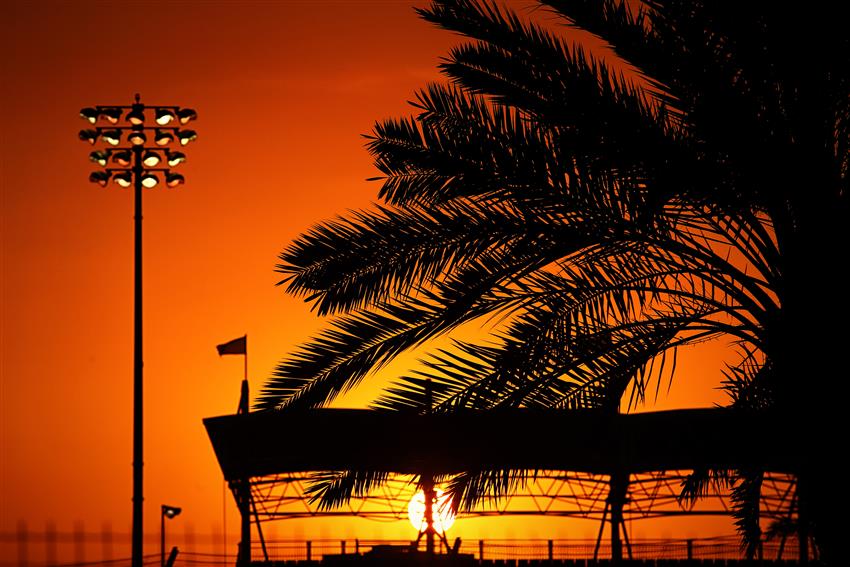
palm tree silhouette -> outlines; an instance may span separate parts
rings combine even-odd
[[[850,316],[841,260],[848,258],[848,141],[850,44],[837,8],[824,1],[793,12],[760,1],[748,3],[646,0],[636,7],[614,0],[542,0],[544,25],[483,0],[438,0],[418,13],[426,20],[471,40],[451,50],[441,65],[451,84],[431,84],[416,94],[414,116],[377,123],[367,143],[381,174],[380,206],[323,223],[297,239],[281,256],[286,291],[306,298],[321,315],[334,315],[327,330],[280,363],[256,406],[261,409],[323,406],[402,352],[486,316],[495,327],[489,341],[476,344],[458,341],[425,360],[426,370],[401,379],[375,403],[381,408],[423,411],[425,380],[433,382],[434,412],[460,408],[531,407],[586,408],[617,412],[622,400],[641,401],[653,383],[674,372],[676,347],[722,336],[735,343],[741,361],[729,369],[725,383],[733,406],[783,413],[800,424],[811,444],[800,448],[799,496],[826,561],[835,545],[837,526],[829,520],[837,488],[828,482],[838,457],[826,439],[840,430],[843,330]],[[483,497],[515,489],[525,471],[471,471],[452,480],[456,506],[473,506]],[[316,495],[331,504],[363,491],[382,478],[360,470],[323,478]],[[637,79],[593,56],[570,40],[574,27],[596,34],[639,73]],[[758,535],[758,507],[740,505],[739,524],[752,545]],[[762,471],[738,471],[741,495],[758,484]],[[708,480],[708,471],[697,471],[695,485]]]

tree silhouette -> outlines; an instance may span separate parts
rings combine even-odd
[[[480,318],[490,318],[493,336],[478,345],[459,341],[427,358],[424,370],[399,380],[375,405],[382,408],[422,411],[424,381],[433,381],[434,412],[460,408],[535,407],[618,409],[624,398],[634,404],[675,371],[676,347],[723,336],[740,351],[740,362],[729,369],[725,383],[732,405],[788,414],[812,442],[799,448],[799,496],[827,561],[838,531],[826,511],[835,503],[830,471],[838,464],[827,434],[837,432],[843,400],[842,348],[850,315],[841,260],[848,258],[848,137],[850,46],[838,8],[823,1],[792,12],[761,1],[748,3],[646,0],[634,6],[614,0],[541,0],[543,25],[483,0],[440,0],[417,12],[426,20],[470,40],[452,49],[440,66],[451,83],[428,85],[415,96],[415,116],[377,123],[367,143],[381,174],[380,206],[321,224],[297,239],[281,256],[286,291],[312,302],[319,315],[334,315],[327,330],[280,363],[256,406],[261,409],[323,406],[402,352]],[[473,506],[485,496],[503,494],[522,482],[524,471],[470,471],[451,480],[456,505]],[[381,479],[360,470],[323,478],[316,492],[329,505],[364,490]],[[587,53],[570,39],[575,27],[595,34],[637,71],[637,78]],[[738,523],[752,544],[758,531],[758,507],[740,505]],[[739,493],[757,493],[761,471],[739,471]],[[693,482],[707,481],[708,472],[698,471]]]

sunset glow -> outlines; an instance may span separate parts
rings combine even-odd
[[[436,495],[433,505],[432,516],[434,529],[441,534],[446,532],[454,524],[455,516],[451,509],[449,496],[440,489],[435,490]],[[425,497],[424,492],[420,489],[411,499],[408,506],[408,517],[411,524],[417,531],[422,532],[427,529]]]
[[[4,2],[0,14],[5,109],[0,168],[2,251],[0,345],[0,533],[11,534],[0,547],[0,563],[17,555],[13,534],[81,531],[95,533],[85,549],[89,557],[100,557],[102,533],[115,534],[114,557],[128,557],[131,511],[133,311],[133,210],[131,177],[91,170],[130,159],[112,147],[134,140],[91,112],[96,104],[131,104],[137,91],[145,104],[186,104],[201,118],[167,110],[148,116],[148,145],[161,144],[145,158],[149,167],[179,166],[179,173],[158,173],[145,179],[144,290],[145,552],[158,554],[161,504],[180,503],[182,516],[169,527],[169,540],[218,553],[233,553],[239,539],[239,515],[201,422],[203,418],[236,413],[243,370],[242,357],[218,357],[215,344],[246,333],[250,338],[247,365],[252,403],[279,361],[327,325],[304,301],[284,293],[274,270],[282,249],[318,222],[373,205],[381,184],[365,181],[379,175],[363,144],[375,121],[419,112],[407,103],[428,82],[443,81],[437,65],[459,38],[419,20],[408,1],[187,1],[167,3],[170,25],[162,25],[162,4],[134,1],[118,3],[37,1]],[[720,390],[729,345],[716,341],[680,350],[675,382],[647,395],[645,410],[712,406],[726,399]],[[573,518],[476,517],[456,523],[453,534],[466,539],[596,537],[597,522]],[[411,538],[404,520],[382,523],[351,517],[268,522],[268,539]],[[331,406],[365,408],[391,379],[421,367],[421,352],[449,344],[441,338],[403,354],[334,401]],[[730,517],[710,517],[689,522],[670,519],[628,526],[635,537],[690,537],[700,532],[734,534]],[[95,40],[118,22],[131,22],[145,33],[134,45],[106,49]],[[436,529],[442,533],[455,523],[444,494],[438,490]],[[411,525],[424,528],[424,495],[420,490],[407,506]],[[59,563],[75,558],[70,535],[57,550]],[[461,328],[459,336],[482,336],[479,321]],[[47,557],[40,543],[31,546],[33,564]],[[121,111],[102,114],[115,125]],[[528,2],[517,0],[509,4],[523,10]]]

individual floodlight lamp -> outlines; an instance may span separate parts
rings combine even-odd
[[[106,167],[110,156],[111,150],[98,150],[90,152],[89,157],[90,161],[99,165],[102,167]]]
[[[155,112],[155,122],[159,125],[163,126],[167,125],[176,119],[174,111],[170,109],[166,108],[157,108]]]
[[[182,152],[177,151],[173,152],[169,151],[167,155],[167,163],[169,167],[174,167],[186,161],[186,155]]]
[[[166,184],[169,188],[173,188],[186,182],[184,176],[178,173],[174,173],[168,172],[165,177]]]
[[[87,142],[93,145],[97,142],[99,135],[98,130],[90,129],[83,129],[85,130],[80,130],[78,135],[80,140]]]
[[[136,146],[140,146],[144,145],[147,140],[147,137],[143,131],[135,130],[128,134],[127,140],[133,145]]]
[[[162,514],[169,519],[172,519],[178,515],[182,512],[182,508],[173,506],[166,505],[162,505]]]
[[[113,153],[112,157],[112,161],[118,165],[122,167],[129,167],[132,163],[132,152],[129,150],[118,150]]]
[[[197,133],[193,130],[178,130],[177,134],[180,144],[184,146],[197,139]]]
[[[159,152],[152,150],[148,150],[143,154],[142,161],[145,167],[156,167],[161,161],[161,157]]]
[[[135,126],[138,126],[143,124],[145,120],[144,110],[143,112],[144,107],[138,104],[134,104],[131,109],[127,114],[125,118],[129,123]]]
[[[158,176],[149,172],[147,172],[142,175],[141,180],[143,187],[148,188],[153,188],[158,184],[159,180]]]
[[[166,130],[157,130],[155,134],[154,141],[157,145],[161,146],[165,146],[171,143],[174,139],[174,135],[170,131]]]
[[[114,182],[120,186],[124,188],[128,188],[132,186],[133,182],[133,175],[130,171],[126,171],[115,174],[113,177]]]
[[[91,125],[96,123],[99,115],[99,111],[95,108],[91,107],[87,107],[80,110],[80,117],[88,121]]]
[[[101,135],[104,141],[110,145],[115,146],[119,145],[121,141],[121,131],[117,129],[102,131]]]
[[[99,184],[100,186],[105,187],[107,186],[110,176],[111,176],[109,172],[103,171],[95,171],[90,174],[89,179],[90,182]]]
[[[197,119],[197,113],[194,109],[188,108],[181,108],[177,113],[180,123],[184,125],[189,122]]]
[[[116,107],[111,107],[107,108],[102,108],[100,111],[100,116],[104,117],[106,120],[112,124],[117,124],[120,119],[122,112],[120,108]]]

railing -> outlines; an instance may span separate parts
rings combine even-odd
[[[472,555],[477,560],[511,561],[516,560],[552,561],[598,558],[603,559],[611,557],[610,544],[602,542],[597,546],[596,540],[564,539],[540,539],[510,540],[489,539],[485,540],[461,540],[459,553]],[[623,546],[623,555],[634,559],[707,560],[734,560],[746,558],[735,535],[714,538],[668,539],[647,539],[635,540]],[[286,540],[265,542],[269,561],[319,561],[326,555],[362,555],[378,545],[409,546],[410,540],[334,539],[317,539],[313,540]],[[759,547],[756,558],[766,560],[796,560],[798,547],[795,539],[790,538],[784,542],[778,541],[763,541]],[[265,557],[260,542],[253,542],[252,547],[252,556],[255,561],[263,561]],[[438,553],[446,553],[445,543],[439,542]],[[419,549],[425,549],[423,541]]]
[[[0,567],[124,567],[129,566],[129,533],[71,531],[65,533],[50,529],[42,532],[22,530],[14,532],[0,532]],[[611,557],[610,545],[603,540],[598,547],[595,540],[579,539],[467,539],[460,542],[459,553],[473,556],[474,561],[501,564],[521,564],[530,562],[603,560]],[[637,560],[708,560],[720,562],[745,559],[736,536],[711,538],[675,539],[637,539],[623,545],[623,556]],[[328,555],[364,555],[376,546],[410,547],[410,540],[348,539],[276,540],[264,542],[269,561],[277,562],[318,562]],[[175,544],[180,550],[176,565],[235,565],[237,545],[231,534],[223,548],[220,534],[185,534],[175,533],[168,536],[168,547]],[[755,558],[767,561],[797,561],[798,545],[795,538],[784,541],[763,541]],[[252,557],[253,561],[264,561],[265,555],[260,541],[252,541]],[[159,548],[159,534],[146,534],[146,552]],[[145,556],[145,565],[159,565],[159,552]],[[438,553],[447,553],[445,543],[439,542]],[[817,559],[811,550],[809,559]],[[419,549],[424,549],[423,541]]]

